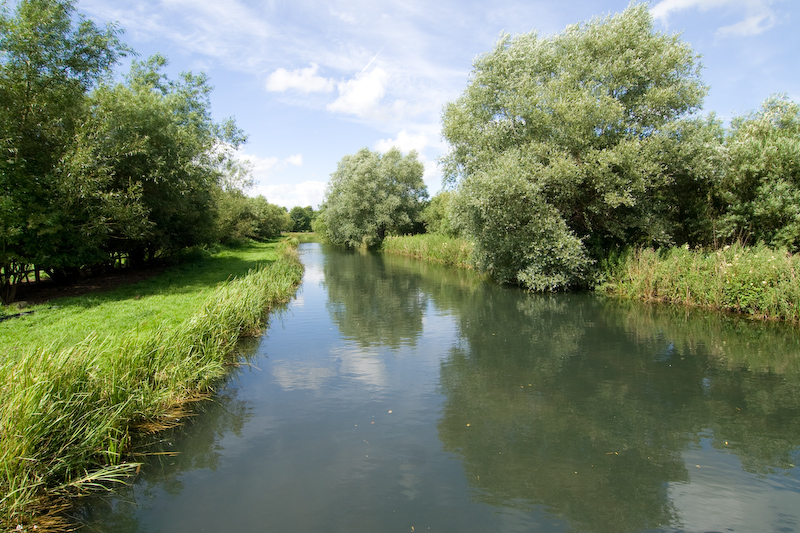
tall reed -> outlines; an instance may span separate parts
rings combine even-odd
[[[219,286],[193,315],[175,328],[164,327],[143,337],[134,333],[102,338],[92,336],[66,349],[32,349],[14,358],[3,361],[0,371],[0,523],[10,527],[33,522],[37,504],[51,498],[109,486],[125,479],[139,466],[126,457],[132,425],[166,415],[172,407],[210,389],[214,381],[225,374],[232,350],[239,337],[258,333],[268,312],[291,298],[302,276],[302,268],[294,247],[285,246],[278,260]]]
[[[414,257],[453,266],[464,268],[472,268],[471,257],[473,249],[473,244],[464,239],[450,237],[438,234],[422,234],[410,236],[390,236],[385,239],[381,247],[384,252]]]
[[[738,243],[714,251],[691,250],[685,247],[674,248],[664,251],[641,249],[633,251],[611,269],[609,282],[602,287],[609,293],[632,299],[655,300],[691,306],[742,313],[756,317],[800,322],[800,255],[759,245],[750,247]]]

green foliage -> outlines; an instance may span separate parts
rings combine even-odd
[[[263,196],[259,196],[251,200],[256,222],[256,236],[260,239],[268,239],[280,236],[283,231],[288,231],[291,226],[291,219],[285,207],[279,206],[275,204],[270,204]]]
[[[326,193],[324,210],[321,215],[327,228],[327,238],[333,243],[356,247],[360,246],[377,247],[387,235],[416,232],[421,221],[420,216],[428,195],[426,187],[422,179],[424,168],[417,158],[416,151],[404,156],[394,147],[382,155],[365,148],[352,155],[345,156],[338,164],[337,169],[332,175]]]
[[[637,240],[629,240],[624,244],[650,244],[661,245],[688,244],[692,246],[713,244],[715,238],[714,225],[723,209],[718,192],[719,185],[726,171],[726,159],[724,143],[725,129],[713,113],[707,117],[681,120],[665,125],[658,136],[648,143],[645,157],[658,162],[661,167],[660,184],[639,200],[647,232]]]
[[[97,216],[115,211],[116,205],[96,211],[97,200],[103,198],[92,178],[58,170],[61,159],[72,145],[74,134],[85,114],[85,96],[109,71],[126,49],[118,40],[119,32],[112,24],[103,29],[75,13],[74,2],[67,0],[20,0],[12,17],[4,10],[0,12],[0,195],[0,286],[3,300],[13,300],[14,289],[22,273],[34,263],[44,268],[66,266],[95,255],[91,241],[97,238]],[[76,199],[84,191],[88,197],[90,214],[76,212]],[[89,235],[89,246],[75,239],[84,232]]]
[[[436,194],[422,211],[421,218],[425,226],[427,233],[433,233],[453,237],[457,237],[459,233],[453,222],[452,209],[451,209],[454,192],[446,189]]]
[[[215,203],[217,214],[217,231],[219,241],[223,243],[236,243],[248,239],[265,240],[280,236],[282,232],[290,230],[291,222],[285,208],[269,203],[263,196],[249,197],[239,190],[218,190]]]
[[[633,299],[654,300],[742,313],[765,318],[773,318],[797,322],[800,318],[800,256],[787,253],[785,249],[775,249],[760,245],[749,247],[736,243],[718,250],[709,252],[680,247],[657,251],[647,248],[637,250],[625,256],[613,270],[611,278],[604,287],[608,292]]]
[[[722,196],[729,206],[721,224],[721,233],[724,238],[744,238],[774,246],[785,247],[793,251],[800,251],[800,105],[783,96],[774,96],[765,101],[759,111],[732,120],[731,132],[726,144],[729,158],[729,168],[722,185]]]
[[[694,172],[684,175],[664,160],[670,152],[679,152],[678,140],[695,139],[684,155],[697,165],[715,147],[704,140],[713,137],[714,124],[678,120],[698,109],[706,90],[700,80],[698,58],[678,36],[655,33],[647,5],[634,4],[621,14],[570,27],[554,37],[539,38],[535,33],[502,37],[492,51],[476,60],[471,80],[462,97],[445,107],[443,131],[452,148],[443,160],[446,177],[459,185],[457,221],[475,241],[481,264],[501,280],[520,282],[535,290],[565,287],[581,279],[588,263],[586,247],[596,259],[608,249],[631,242],[672,242],[675,223],[684,224],[679,214],[669,210],[673,195],[684,193],[681,183],[698,179]],[[490,210],[504,209],[505,200],[514,203],[513,214],[491,215]],[[684,235],[699,230],[680,227]],[[544,254],[557,254],[546,260],[536,259]],[[479,226],[485,217],[492,229]],[[511,191],[526,195],[518,200]],[[708,184],[700,183],[699,189],[704,192]],[[502,192],[506,179],[508,192]]]
[[[160,73],[167,61],[158,55],[145,62],[134,62],[125,83],[110,83],[111,67],[129,50],[118,40],[119,30],[112,24],[103,29],[76,13],[72,0],[24,0],[17,3],[13,17],[3,10],[0,16],[0,151],[0,262],[0,298],[12,302],[18,282],[32,271],[44,271],[57,280],[86,268],[125,262],[133,264],[200,244],[212,243],[216,235],[216,202],[218,189],[232,190],[248,184],[248,170],[232,156],[245,137],[231,120],[215,124],[210,114],[210,86],[205,75],[184,74],[175,82]]]
[[[168,80],[161,70],[166,64],[166,58],[155,56],[142,63],[134,62],[125,83],[101,86],[91,97],[91,116],[78,139],[77,161],[84,172],[111,176],[110,191],[138,191],[137,199],[146,214],[148,227],[137,235],[115,232],[112,251],[128,254],[136,261],[188,247],[212,242],[215,236],[214,193],[224,182],[224,171],[229,156],[224,147],[234,148],[244,142],[243,134],[231,123],[216,124],[211,118],[209,98],[211,88],[205,75],[183,74],[178,81]]]
[[[307,232],[312,230],[312,222],[316,216],[314,209],[310,206],[303,207],[295,206],[289,212],[292,223],[290,231],[297,232]]]
[[[324,215],[325,209],[325,205],[323,204],[317,212],[315,217],[312,221],[312,230],[322,242],[327,242],[328,228]]]
[[[475,241],[474,253],[478,267],[502,282],[519,283],[535,291],[553,291],[581,284],[591,263],[580,240],[565,224],[554,207],[545,202],[538,185],[527,179],[523,171],[515,164],[519,161],[512,158],[508,165],[498,162],[498,167],[491,172],[475,174],[466,178],[460,185],[458,195],[455,200],[454,210],[465,234],[473,236]]]

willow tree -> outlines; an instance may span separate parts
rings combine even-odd
[[[701,81],[699,57],[678,36],[655,32],[647,5],[632,5],[622,13],[573,26],[554,36],[540,37],[535,33],[501,37],[493,50],[477,59],[467,88],[459,98],[445,106],[442,131],[451,148],[443,160],[446,179],[459,186],[454,206],[463,230],[475,239],[479,263],[502,280],[519,282],[529,287],[555,289],[582,282],[589,263],[614,246],[635,242],[671,242],[670,224],[658,215],[677,173],[664,166],[662,155],[690,137],[699,127],[681,128],[680,123],[700,108],[706,89]],[[503,220],[495,220],[502,210]]]
[[[730,134],[727,140],[728,169],[722,186],[722,195],[728,207],[720,225],[721,236],[725,238],[744,238],[774,246],[784,247],[791,251],[800,251],[800,105],[784,96],[776,95],[767,99],[758,111],[736,118],[732,121]]]
[[[393,148],[383,154],[364,148],[355,154],[343,157],[333,174],[327,188],[322,216],[326,227],[326,237],[333,243],[356,247],[363,245],[374,247],[380,245],[386,235],[413,232],[421,223],[421,213],[429,194],[423,180],[424,168],[414,151],[405,156],[397,149]]]

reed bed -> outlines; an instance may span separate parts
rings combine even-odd
[[[464,239],[435,234],[421,234],[410,236],[390,236],[385,239],[382,246],[382,251],[389,253],[414,257],[447,265],[463,268],[472,268],[471,258],[473,249],[472,243]]]
[[[609,281],[601,288],[612,294],[626,298],[666,302],[704,308],[740,313],[759,318],[800,322],[800,255],[759,245],[750,247],[739,243],[712,251],[693,250],[683,247],[660,251],[649,249],[638,249],[623,257],[611,271]]]
[[[277,260],[221,285],[207,298],[195,313],[176,327],[164,327],[143,335],[132,333],[100,338],[94,334],[69,348],[36,348],[5,360],[0,367],[0,527],[33,529],[38,510],[52,500],[94,489],[109,489],[115,483],[124,481],[140,466],[127,457],[133,426],[168,415],[175,405],[191,400],[211,388],[215,380],[224,375],[236,342],[241,336],[258,334],[268,312],[291,298],[302,276],[302,267],[293,246],[285,246]]]

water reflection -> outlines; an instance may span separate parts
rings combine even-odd
[[[765,474],[795,468],[800,444],[800,382],[790,363],[795,332],[784,328],[764,328],[742,323],[719,340],[718,332],[726,327],[725,318],[704,316],[701,331],[686,334],[676,313],[650,311],[641,316],[642,306],[632,306],[623,314],[615,303],[578,295],[519,299],[501,290],[488,291],[489,306],[462,306],[461,333],[466,342],[452,351],[442,366],[441,383],[447,399],[438,430],[446,447],[462,456],[469,480],[479,490],[477,498],[498,506],[538,504],[567,519],[576,529],[594,531],[637,531],[663,528],[683,521],[670,487],[693,482],[696,474],[686,465],[684,451],[698,447],[705,435],[705,445],[737,455],[745,471]],[[752,359],[739,350],[753,343],[786,353],[789,360],[752,369],[738,362]],[[752,479],[734,473],[728,481],[747,484]]]
[[[383,254],[355,251],[327,254],[324,266],[324,276],[328,294],[328,311],[345,339],[354,340],[363,346],[387,346],[395,348],[405,344],[414,345],[422,329],[422,322],[427,302],[427,296],[420,288],[419,276],[397,276]]]
[[[181,454],[155,456],[131,491],[92,510],[89,531],[192,531],[199,530],[362,531],[469,531],[587,531],[591,532],[800,530],[800,468],[800,337],[797,329],[775,324],[757,324],[713,314],[621,303],[590,295],[534,296],[483,282],[474,274],[396,257],[317,249],[306,253],[306,282],[283,325],[276,322],[254,355],[254,368],[244,367],[186,426],[160,438],[160,450]]]
[[[356,301],[341,299],[332,314],[360,321],[387,290],[396,290],[386,308],[377,313],[400,325],[407,339],[419,336],[421,305],[406,315],[402,303],[427,301],[457,315],[461,341],[450,349],[440,371],[441,390],[447,399],[437,428],[446,449],[462,457],[468,481],[477,489],[475,499],[498,507],[530,509],[542,506],[582,531],[637,531],[673,527],[692,515],[688,486],[701,487],[700,465],[687,465],[687,452],[705,446],[739,458],[728,470],[728,484],[747,484],[753,480],[735,471],[766,475],[795,470],[800,442],[800,339],[797,330],[782,324],[760,324],[718,314],[622,303],[586,295],[528,296],[514,290],[476,282],[468,273],[454,279],[453,272],[408,259],[380,256],[366,267],[378,273],[378,290],[352,280],[348,294],[358,293]],[[368,320],[363,330],[343,327],[348,319],[338,319],[339,328],[366,346],[379,341]],[[703,493],[724,494],[714,483]],[[752,525],[762,519],[750,517]]]
[[[178,427],[152,435],[140,436],[138,442],[134,444],[135,459],[144,463],[134,486],[115,487],[115,494],[104,497],[93,498],[89,505],[77,509],[75,518],[82,524],[81,531],[94,532],[134,532],[141,531],[140,511],[147,508],[148,502],[162,500],[166,497],[180,495],[186,488],[182,473],[198,470],[218,471],[224,453],[219,441],[226,435],[241,436],[244,427],[251,421],[253,414],[248,403],[239,399],[235,389],[224,389],[211,400],[199,402],[191,406],[191,411]],[[242,350],[250,357],[257,347],[254,343],[242,343]],[[238,372],[233,372],[229,379],[234,380]]]

